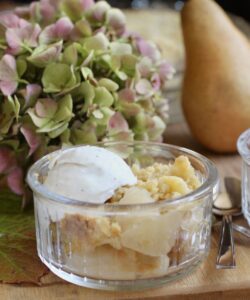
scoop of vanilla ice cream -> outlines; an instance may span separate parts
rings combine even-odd
[[[48,174],[44,182],[44,184],[49,190],[53,192],[69,198],[81,201],[101,204],[106,202],[114,194],[115,190],[124,185],[133,185],[137,183],[137,179],[123,159],[116,154],[103,148],[94,146],[84,146],[67,149],[61,152],[50,161]]]

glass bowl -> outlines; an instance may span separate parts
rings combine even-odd
[[[171,145],[142,142],[106,142],[97,145],[117,153],[130,165],[136,163],[144,167],[148,166],[155,162],[166,163],[173,162],[177,156],[184,155],[188,157],[202,183],[200,187],[188,195],[170,200],[165,200],[153,203],[131,205],[111,204],[98,205],[67,198],[50,192],[42,183],[47,174],[49,161],[56,155],[58,151],[44,157],[33,165],[28,173],[27,180],[34,194],[34,198],[38,255],[51,271],[60,277],[72,283],[87,287],[108,290],[135,290],[156,287],[177,278],[189,272],[207,256],[210,246],[212,203],[218,192],[218,174],[214,165],[205,157],[190,150]]]
[[[250,225],[250,129],[249,129],[242,133],[237,142],[237,147],[240,154],[242,158],[242,210],[243,214],[249,225]]]

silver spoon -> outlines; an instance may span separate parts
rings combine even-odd
[[[232,222],[232,226],[233,230],[238,232],[242,234],[248,238],[250,238],[250,229],[247,228],[243,226],[233,223]],[[220,202],[227,202],[231,200],[224,199],[229,197],[228,193],[222,193],[218,196],[217,201]],[[238,184],[238,188],[236,189],[241,195],[241,191],[239,189],[240,181],[237,179],[234,178],[232,179],[238,181],[237,186]],[[214,222],[213,226],[216,227],[221,225],[221,221],[217,221],[219,222]],[[238,216],[242,214],[242,210],[241,212],[240,210],[238,214],[234,214],[236,217],[236,215]],[[213,210],[217,216],[216,212],[218,210],[214,207],[213,206]],[[237,199],[239,200],[238,196]]]
[[[233,237],[232,232],[232,215],[241,215],[241,181],[235,178],[227,177],[224,180],[226,190],[229,196],[229,198],[226,193],[222,193],[215,201],[213,205],[213,210],[214,214],[219,215],[223,217],[222,222],[221,234],[220,235],[219,249],[216,262],[216,269],[230,269],[236,267],[235,260],[235,250]]]

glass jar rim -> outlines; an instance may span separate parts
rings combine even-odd
[[[47,162],[52,155],[64,150],[62,149],[58,150],[46,155],[32,165],[28,171],[26,180],[33,192],[38,194],[43,197],[59,204],[82,207],[91,209],[104,208],[107,212],[110,208],[111,211],[121,211],[133,208],[139,209],[142,208],[159,208],[193,202],[204,197],[211,192],[211,190],[219,183],[219,177],[217,169],[213,163],[206,157],[192,150],[186,148],[173,145],[160,143],[139,141],[127,142],[119,141],[121,142],[99,142],[93,145],[102,147],[106,145],[113,146],[125,145],[130,146],[142,145],[150,147],[156,146],[164,149],[162,150],[178,151],[185,155],[185,154],[199,161],[205,168],[208,175],[206,179],[199,188],[183,196],[172,199],[167,199],[152,203],[132,204],[121,204],[117,203],[105,204],[96,204],[72,199],[50,191],[38,180],[39,169]],[[88,145],[86,144],[79,145],[66,148],[71,149]]]
[[[243,132],[242,132],[237,141],[237,147],[238,151],[242,158],[246,161],[250,161],[250,128]]]

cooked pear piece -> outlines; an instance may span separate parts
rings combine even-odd
[[[247,39],[234,25],[222,9],[213,0],[190,0],[186,4],[182,12],[182,23],[186,52],[186,58],[187,62],[184,83],[182,104],[185,116],[188,123],[193,134],[202,145],[213,151],[223,153],[236,152],[236,141],[242,131],[250,127],[250,45]]]

